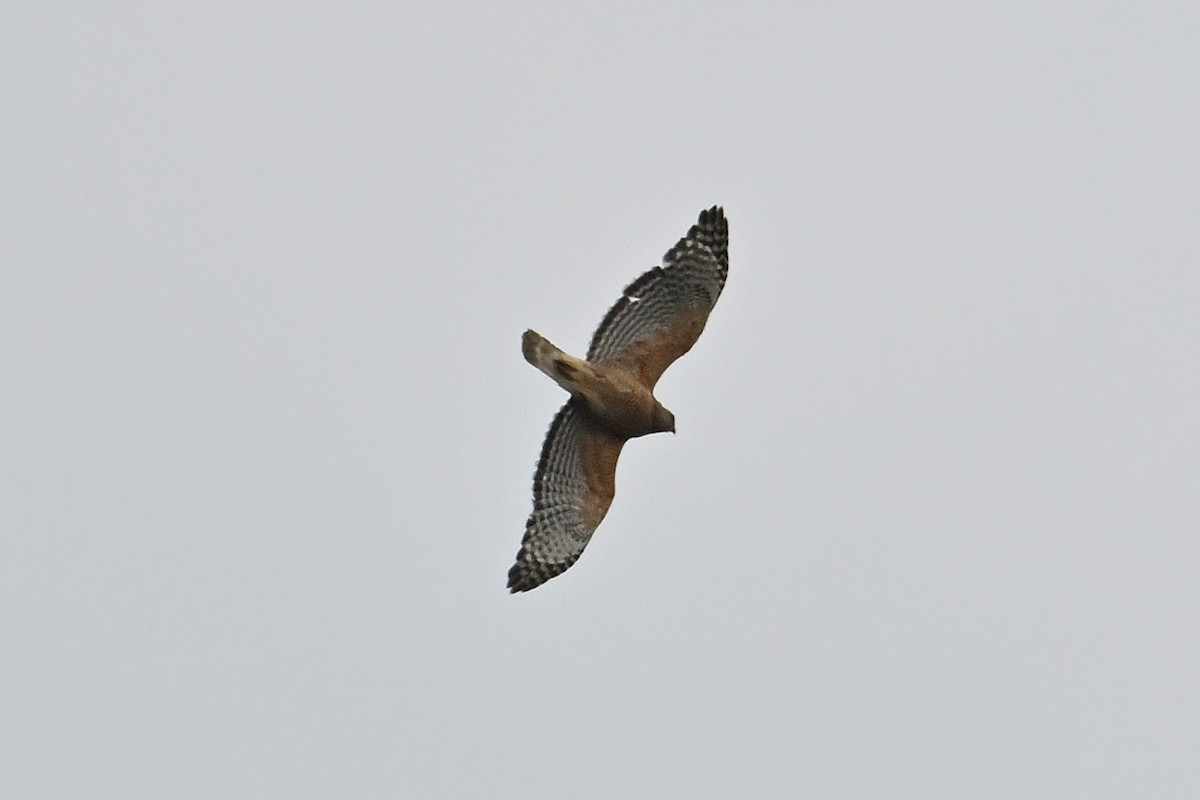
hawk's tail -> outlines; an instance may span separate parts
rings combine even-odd
[[[573,389],[572,384],[578,369],[578,361],[533,330],[527,330],[522,337],[522,351],[526,360],[569,391]]]

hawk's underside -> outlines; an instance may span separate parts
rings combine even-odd
[[[669,365],[689,350],[697,340],[724,286],[728,269],[728,227],[722,208],[716,207],[700,212],[698,221],[664,257],[662,266],[655,266],[630,284],[604,317],[593,337],[585,359],[573,358],[533,331],[525,332],[522,348],[526,359],[572,394],[550,424],[534,477],[534,504],[517,558],[508,575],[508,586],[513,593],[535,588],[573,565],[607,512],[614,495],[616,463],[625,440],[655,432],[674,431],[674,416],[653,397],[654,385]]]

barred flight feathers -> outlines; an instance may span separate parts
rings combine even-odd
[[[626,287],[621,298],[611,307],[594,334],[587,355],[587,360],[597,362],[615,362],[634,371],[652,388],[666,368],[694,345],[723,289],[728,271],[728,226],[722,208],[714,207],[701,213],[699,220],[679,242],[663,256],[663,265],[652,268]]]

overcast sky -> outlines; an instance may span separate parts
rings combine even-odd
[[[0,377],[0,795],[7,798],[1200,798],[1200,56],[1200,14],[1192,3],[649,4],[10,3],[0,15]],[[579,355],[606,308],[712,204],[724,205],[731,225],[730,279],[701,340],[657,386],[679,430],[634,441],[623,451],[613,508],[577,566],[532,593],[510,597],[504,583],[529,513],[531,472],[562,391],[521,360],[520,333],[530,326]]]

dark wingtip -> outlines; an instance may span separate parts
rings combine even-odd
[[[700,211],[697,224],[702,228],[711,228],[719,230],[727,230],[727,222],[724,211],[722,206],[715,205],[707,209]]]
[[[688,237],[701,242],[712,250],[723,270],[728,270],[728,257],[729,227],[722,206],[715,205],[708,209],[702,210],[699,214],[697,223],[689,230]]]
[[[531,582],[529,579],[533,576],[520,569],[521,564],[516,564],[509,570],[507,581],[507,587],[510,593],[514,594],[527,591],[539,585],[537,582]]]
[[[507,587],[511,593],[527,592],[540,586],[561,574],[573,565],[578,558],[578,553],[562,562],[540,562],[527,556],[523,549],[518,555],[516,561],[508,572]]]

